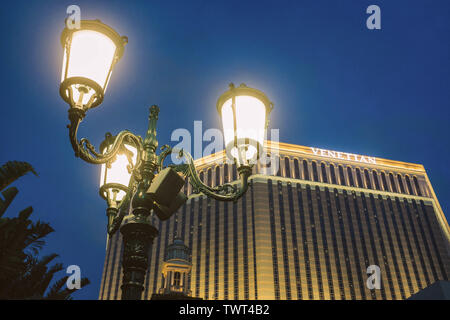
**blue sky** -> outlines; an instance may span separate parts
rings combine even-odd
[[[15,160],[31,162],[40,177],[26,176],[16,183],[20,192],[9,211],[9,216],[30,205],[35,209],[34,218],[50,222],[56,232],[49,237],[46,252],[58,252],[64,265],[77,264],[93,284],[74,294],[79,299],[97,299],[105,252],[105,203],[98,195],[99,168],[74,157],[67,134],[67,106],[58,95],[63,50],[59,42],[68,5],[75,4],[81,8],[82,19],[100,19],[130,39],[124,55],[114,71],[103,104],[89,112],[80,129],[79,136],[88,137],[97,147],[107,131],[115,133],[127,128],[143,136],[147,127],[148,107],[157,103],[161,108],[158,132],[160,144],[170,143],[170,135],[175,128],[193,129],[193,120],[202,120],[204,129],[221,127],[214,103],[232,80],[236,84],[244,82],[265,92],[275,104],[270,127],[280,129],[280,140],[284,142],[423,164],[426,169],[447,218],[450,207],[449,130],[450,72],[450,2],[446,0],[420,1],[341,0],[293,1],[55,1],[16,1],[2,3],[0,24],[3,44],[0,52],[2,105],[0,128],[3,144],[0,154],[0,163]],[[381,7],[382,30],[367,30],[365,9],[373,3]]]

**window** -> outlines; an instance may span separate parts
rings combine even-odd
[[[372,172],[373,176],[373,180],[374,180],[375,187],[377,190],[381,190],[380,187],[379,181],[378,178],[378,174],[376,170],[373,170]]]
[[[268,178],[268,185],[267,183],[269,195],[268,201],[269,199],[269,206],[270,232],[271,238],[270,236],[272,248],[277,248],[277,239],[275,229],[275,218],[274,201],[274,197],[272,184],[272,180]],[[278,262],[278,258],[276,250],[272,250],[273,275],[275,290],[275,300],[279,300],[280,291],[279,280]],[[225,265],[225,270],[227,267]]]
[[[397,177],[401,192],[401,193],[405,193],[405,191],[401,175],[399,174],[397,174]]]
[[[304,262],[305,264],[304,274],[306,275],[307,286],[308,290],[308,297],[311,301],[313,299],[313,295],[311,271],[308,248],[307,242],[306,229],[306,217],[305,210],[299,210],[300,220],[299,218],[300,223],[300,227],[302,239],[303,249],[304,254],[305,258]],[[300,184],[297,184],[296,188],[297,190],[297,197],[300,208],[304,208],[302,193],[302,189]]]
[[[304,179],[306,180],[310,180],[309,177],[308,164],[306,160],[303,160],[303,165],[304,175]]]
[[[358,187],[363,188],[364,188],[364,186],[362,180],[361,173],[359,168],[356,168],[356,172]]]
[[[225,164],[224,167],[224,183],[228,183],[229,182],[228,175],[228,164]]]
[[[207,173],[207,180],[206,184],[210,186],[212,186],[212,175],[211,168],[208,168]]]
[[[333,164],[330,164],[330,170],[331,176],[331,180],[333,184],[337,184],[335,173],[335,169]]]
[[[418,195],[421,196],[422,196],[422,194],[419,183],[418,184],[418,180],[416,176],[414,176],[413,179],[417,192]]]
[[[200,180],[204,183],[204,175],[203,171],[201,172],[200,172],[199,176]]]
[[[385,191],[389,191],[387,183],[386,176],[384,172],[382,172],[381,175],[382,179],[383,187]]]
[[[179,287],[181,284],[181,273],[179,272],[175,272],[174,275],[173,281],[173,285]]]
[[[315,161],[312,162],[313,176],[313,180],[317,182],[318,180],[319,182],[318,176],[317,165]]]
[[[220,184],[220,167],[218,166],[216,166],[215,171],[215,186],[219,186]]]
[[[397,192],[397,188],[395,184],[394,178],[392,173],[389,173],[390,183],[391,181],[392,190],[393,192]]]
[[[346,185],[346,184],[343,168],[340,164],[339,166],[339,170],[340,180],[341,185]]]
[[[296,179],[300,179],[300,174],[299,163],[298,159],[294,159],[294,178]]]
[[[353,176],[351,167],[347,167],[347,172],[349,180],[349,182],[350,186],[354,187],[355,186]]]
[[[369,173],[367,169],[364,170],[365,177],[367,188],[372,189],[373,189],[372,186],[370,179]]]
[[[324,183],[328,183],[326,168],[324,163],[321,163],[322,176],[322,180]]]
[[[405,175],[405,178],[408,190],[408,193],[412,195],[414,194],[412,188],[412,187],[409,176],[407,175]]]
[[[289,178],[291,177],[290,166],[290,162],[288,157],[285,157],[285,177]]]

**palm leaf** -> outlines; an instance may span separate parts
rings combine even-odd
[[[72,299],[71,294],[77,290],[78,289],[71,289],[71,290],[66,287],[65,289],[62,289],[64,285],[65,285],[68,278],[68,276],[64,276],[64,277],[54,283],[45,297],[45,299],[52,300],[70,300]],[[82,288],[87,285],[91,283],[90,282],[87,278],[82,278],[80,282],[81,288]]]
[[[4,198],[4,200],[0,198],[0,216],[1,218],[17,194],[18,193],[18,189],[15,187],[10,187],[2,192],[2,194]]]
[[[29,172],[34,173],[37,177],[37,174],[33,167],[29,163],[25,162],[13,161],[9,161],[0,167],[0,190],[2,190],[20,177],[24,175]]]
[[[4,198],[0,198],[0,299],[72,299],[71,295],[76,289],[70,290],[65,286],[68,276],[53,282],[53,286],[49,287],[57,272],[63,271],[63,265],[58,263],[48,266],[59,255],[51,254],[39,259],[38,254],[45,244],[45,237],[55,230],[49,224],[41,221],[34,222],[29,219],[34,210],[30,207],[23,210],[15,218],[6,218],[2,217],[5,211],[18,192],[16,187],[11,187],[1,192]],[[37,175],[32,166],[26,162],[10,161],[0,167],[0,192],[18,178],[30,172]],[[91,282],[86,278],[81,278],[81,288]]]

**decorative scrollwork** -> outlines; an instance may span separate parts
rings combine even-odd
[[[130,199],[136,188],[137,183],[142,180],[140,169],[142,162],[143,142],[142,137],[135,135],[129,131],[125,130],[120,132],[115,138],[108,132],[105,136],[106,142],[111,146],[103,153],[97,152],[94,146],[85,137],[78,141],[77,136],[78,128],[85,115],[85,110],[75,107],[69,108],[69,116],[70,124],[68,124],[70,141],[75,152],[75,156],[79,157],[87,162],[94,164],[106,164],[109,168],[117,155],[123,154],[127,157],[128,161],[127,169],[131,176],[128,187],[120,185],[106,184],[101,187],[99,191],[100,195],[108,201],[108,233],[111,235],[117,231],[121,224],[124,216],[128,214]],[[115,196],[111,199],[106,194],[108,188],[112,188],[116,190],[121,190],[126,193],[122,200],[116,201]],[[134,146],[137,151],[135,164],[134,165],[132,159],[133,153],[125,147],[124,143],[128,143]]]
[[[163,163],[165,159],[168,155],[172,153],[172,149],[169,145],[165,144],[166,145],[161,146],[160,151],[161,149],[161,153],[159,154],[157,159],[158,171],[161,171],[163,168]]]
[[[251,174],[251,166],[243,166],[238,169],[241,180],[241,185],[228,183],[215,187],[211,187],[203,183],[200,178],[195,167],[194,160],[190,154],[182,149],[173,149],[167,145],[161,146],[162,152],[158,158],[159,171],[163,169],[163,164],[164,160],[169,154],[178,153],[178,157],[186,159],[186,163],[175,165],[168,165],[175,170],[175,171],[183,173],[186,177],[189,177],[189,181],[193,188],[193,193],[202,193],[217,200],[226,201],[236,201],[245,193],[248,188],[248,178]]]
[[[137,160],[135,166],[130,160],[130,170],[134,170],[134,168],[139,168],[142,158],[141,153],[143,149],[143,141],[141,137],[134,134],[127,130],[121,131],[116,137],[111,148],[103,154],[96,151],[95,147],[85,138],[83,138],[78,141],[77,136],[78,127],[84,117],[84,111],[77,108],[71,108],[69,111],[69,118],[71,122],[68,126],[69,130],[69,136],[76,156],[92,164],[101,164],[106,163],[115,157],[123,146],[124,141],[127,141],[135,145],[137,150]]]
[[[156,122],[159,110],[157,106],[150,107],[149,127],[145,139],[126,130],[122,131],[114,138],[110,133],[106,133],[105,148],[101,145],[99,153],[87,138],[77,139],[78,128],[85,115],[86,109],[75,107],[69,108],[69,137],[76,156],[92,164],[105,164],[109,168],[119,154],[124,154],[128,160],[127,168],[131,176],[128,186],[112,184],[104,184],[100,189],[100,195],[108,201],[107,213],[108,217],[108,232],[111,236],[121,227],[123,219],[129,212],[132,198],[138,193],[144,195],[151,183],[155,174],[163,169],[165,160],[168,155],[177,153],[179,159],[184,158],[185,162],[180,164],[170,164],[169,167],[188,178],[193,188],[193,193],[202,193],[209,197],[223,201],[236,201],[248,190],[248,179],[251,174],[252,166],[240,166],[238,170],[240,178],[240,183],[228,183],[214,187],[210,187],[202,182],[197,172],[192,156],[182,149],[174,149],[167,145],[161,146],[161,152],[157,157],[155,150],[157,146],[156,133]],[[132,145],[136,148],[136,163],[133,164],[133,153],[125,147],[126,143]],[[117,200],[117,194],[120,190],[126,193],[121,200]],[[113,195],[107,193],[113,189]]]

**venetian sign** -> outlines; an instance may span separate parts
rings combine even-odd
[[[374,157],[363,156],[350,153],[335,151],[317,148],[311,148],[312,151],[314,155],[325,157],[338,159],[347,160],[372,164],[376,164],[376,158]]]

